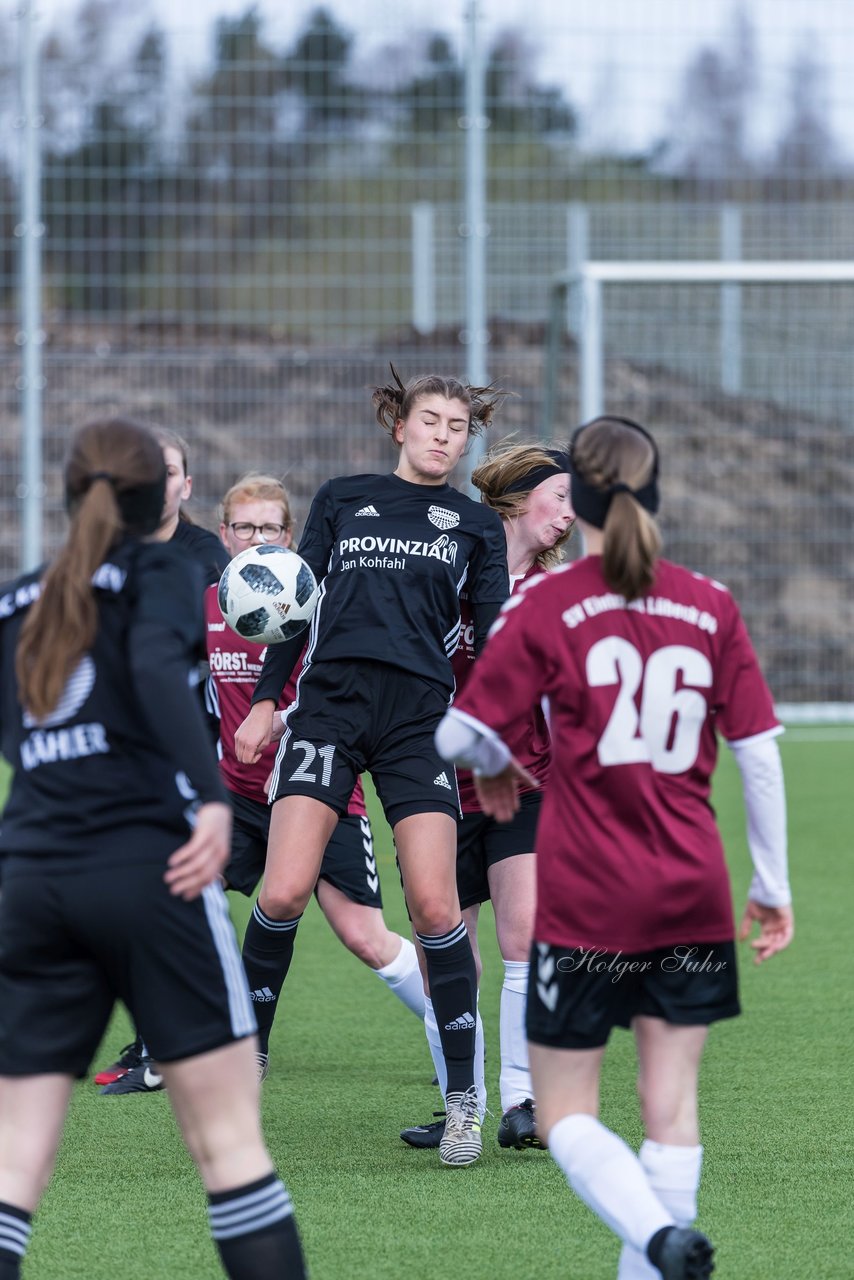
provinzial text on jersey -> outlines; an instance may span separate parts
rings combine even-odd
[[[404,568],[404,561],[394,562],[395,558],[411,555],[438,559],[452,565],[456,563],[457,543],[443,534],[432,543],[420,540],[369,536],[344,538],[339,541],[339,553],[342,558],[360,553],[359,567]],[[381,559],[365,560],[365,554],[380,553]],[[341,564],[342,569],[356,567],[356,561]]]

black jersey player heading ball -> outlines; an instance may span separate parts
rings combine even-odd
[[[472,435],[488,425],[500,395],[434,374],[377,388],[373,397],[378,419],[399,452],[393,474],[337,477],[324,484],[314,499],[299,547],[322,586],[304,664],[277,758],[270,792],[273,809],[264,884],[242,951],[252,989],[269,993],[256,1009],[263,1048],[291,957],[296,928],[316,881],[325,846],[362,770],[369,770],[393,831],[409,909],[425,955],[429,983],[448,1066],[448,1120],[440,1156],[447,1165],[469,1164],[481,1153],[481,1137],[473,1077],[476,977],[471,948],[461,916],[455,880],[457,793],[455,773],[437,754],[431,738],[454,690],[450,663],[460,632],[459,593],[465,584],[472,608],[476,647],[481,645],[508,591],[505,539],[498,515],[453,489],[447,482]],[[253,761],[269,739],[275,703],[298,655],[301,640],[269,648],[250,715],[235,735],[239,759]]]

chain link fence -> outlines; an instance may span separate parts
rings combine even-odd
[[[35,342],[40,356],[45,550],[50,552],[62,530],[60,467],[70,430],[93,415],[121,411],[176,428],[190,441],[194,518],[214,527],[218,496],[247,468],[284,475],[300,518],[319,483],[332,473],[391,468],[394,458],[370,411],[370,389],[393,361],[404,377],[431,368],[465,375],[476,352],[492,379],[512,392],[492,435],[567,437],[578,418],[577,307],[568,302],[553,421],[543,421],[547,321],[552,280],[584,259],[847,259],[854,249],[854,111],[844,52],[854,52],[854,12],[846,0],[784,0],[729,6],[602,5],[486,0],[437,15],[377,0],[360,11],[292,5],[286,14],[261,6],[177,25],[141,8],[130,20],[102,0],[63,5],[29,15],[38,60],[38,122],[22,120],[23,12],[0,4],[0,246],[0,567],[8,577],[22,561],[24,348]],[[664,527],[668,553],[728,583],[741,603],[780,700],[854,703],[847,641],[854,624],[854,554],[849,547],[854,470],[850,362],[854,325],[854,287],[613,285],[606,291],[606,405],[650,424],[665,444]],[[16,144],[36,138],[42,223],[39,331],[25,328],[21,197],[31,153]],[[483,217],[472,221],[472,128],[483,137]],[[472,248],[484,251],[483,330],[472,326]],[[484,115],[466,116],[473,74],[480,75]]]

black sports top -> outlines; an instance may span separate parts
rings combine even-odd
[[[17,640],[27,608],[38,594],[40,573],[29,574],[0,589],[0,744],[15,773],[0,832],[0,853],[6,856],[6,874],[15,855],[36,855],[80,861],[121,861],[131,845],[144,858],[147,832],[151,838],[151,858],[161,858],[167,832],[174,848],[188,837],[193,809],[201,802],[226,800],[214,753],[188,680],[200,642],[198,615],[186,602],[202,596],[200,572],[184,552],[168,544],[125,541],[94,574],[99,620],[95,642],[73,672],[54,711],[38,723],[19,705],[14,666]]]
[[[473,615],[476,648],[480,647],[509,590],[505,534],[498,514],[449,486],[417,485],[392,474],[337,477],[325,483],[314,498],[298,549],[321,583],[321,594],[311,625],[306,663],[371,659],[413,672],[451,695],[454,687],[450,658],[457,646],[460,628],[459,593],[465,583]],[[304,635],[269,648],[252,701],[277,700],[303,647]]]

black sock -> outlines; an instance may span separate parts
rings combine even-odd
[[[276,1173],[272,1172],[263,1178],[239,1188],[210,1194],[208,1212],[212,1237],[217,1245],[224,1268],[230,1280],[268,1280],[272,1277],[280,1277],[284,1280],[304,1280],[306,1274],[302,1252],[289,1194]]]
[[[477,994],[477,982],[474,958],[465,925],[461,924],[444,935],[436,936],[417,934],[425,953],[430,991],[448,1072],[447,1092],[463,1092],[473,1085]]]
[[[245,932],[242,956],[258,1026],[260,1052],[267,1053],[270,1033],[275,1015],[278,999],[292,960],[296,932],[301,916],[289,921],[277,921],[265,915],[256,902]]]
[[[22,1261],[28,1245],[31,1233],[31,1214],[22,1209],[4,1202],[0,1202],[0,1280],[19,1280]]]

